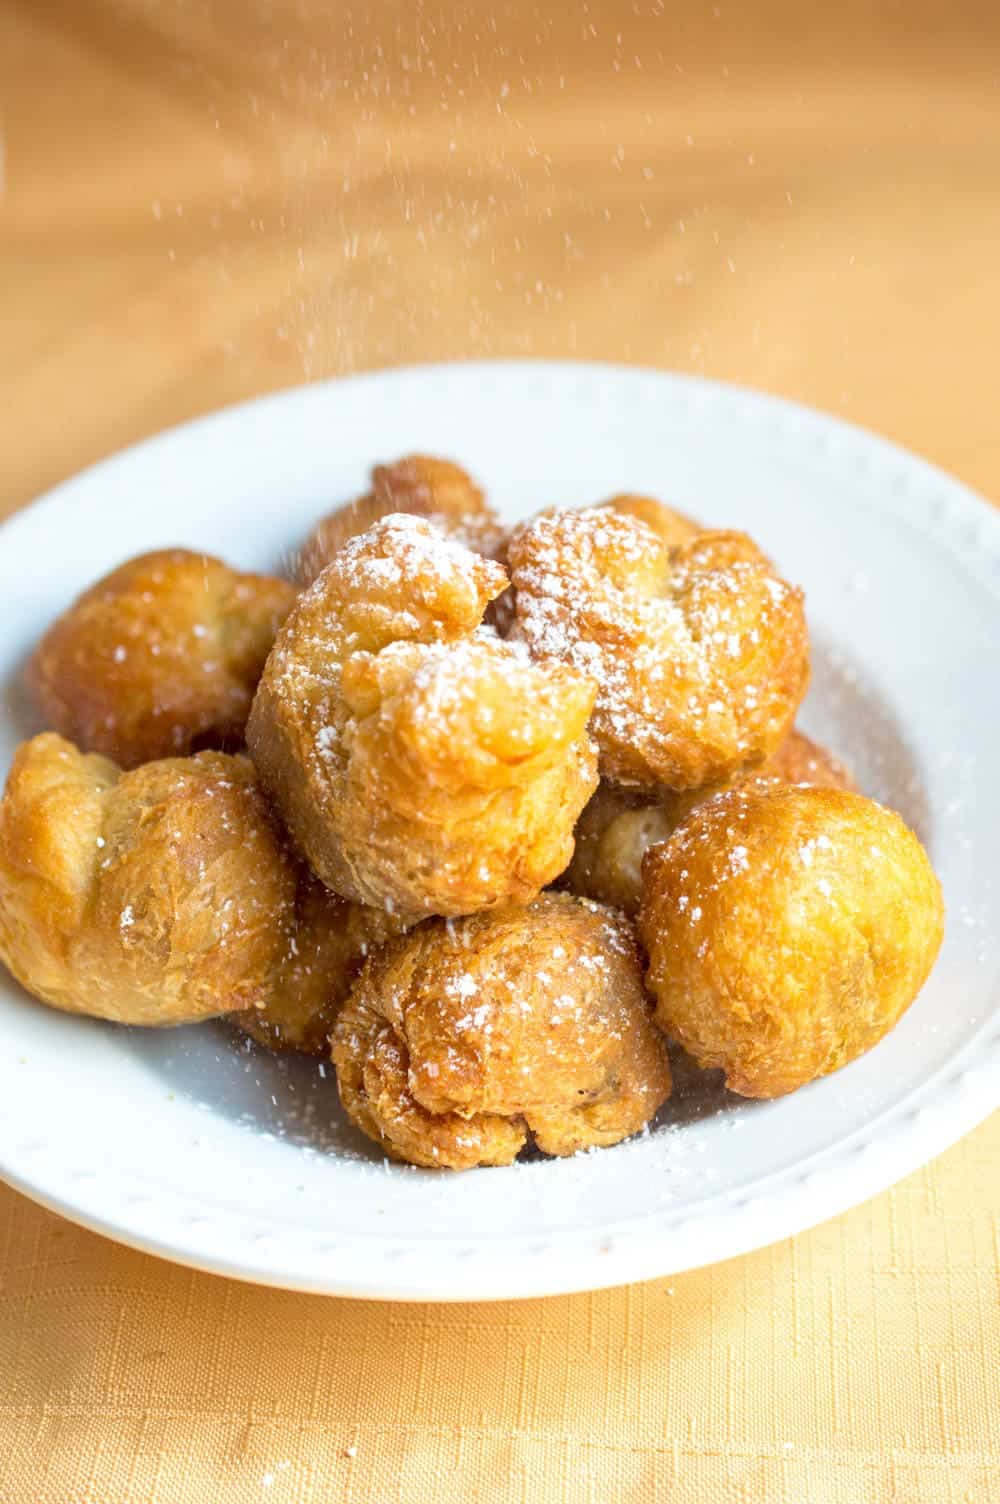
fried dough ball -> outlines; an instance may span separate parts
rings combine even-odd
[[[452,462],[421,455],[409,455],[390,465],[376,465],[372,472],[372,490],[356,500],[332,511],[319,522],[301,549],[298,574],[305,586],[311,583],[348,539],[364,532],[384,517],[398,512],[431,518],[439,529],[478,552],[494,557],[501,546],[505,532],[496,514],[468,473]]]
[[[645,523],[668,547],[683,544],[698,536],[704,529],[689,517],[669,507],[655,498],[633,493],[621,493],[600,504],[599,509],[607,508],[624,515],[632,516]]]
[[[703,530],[690,519],[651,497],[629,493],[622,493],[598,504],[596,510],[608,510],[635,517],[647,524],[666,546],[681,544],[698,535]],[[515,621],[514,592],[512,587],[488,607],[487,618],[502,636],[509,637]],[[508,553],[511,534],[509,532],[491,555],[509,569]],[[536,514],[535,518],[554,515],[559,508],[550,508]]]
[[[172,548],[134,557],[91,586],[54,622],[36,648],[28,667],[28,685],[50,726],[87,752],[101,753],[127,769],[158,758],[183,755],[204,746],[239,745],[256,685],[277,630],[297,595],[286,580],[237,572],[213,556]]]
[[[851,771],[843,761],[821,744],[813,740],[797,729],[793,729],[774,754],[754,775],[757,780],[768,779],[785,783],[840,789],[857,793],[857,786]]]
[[[248,744],[265,785],[314,871],[335,893],[391,912],[403,922],[433,914],[458,915],[512,901],[527,902],[564,869],[572,854],[572,827],[596,784],[596,755],[586,731],[595,693],[590,681],[569,666],[534,664],[526,653],[479,626],[486,603],[502,591],[507,579],[501,566],[440,536],[426,519],[396,514],[346,544],[297,604],[276,643],[263,675],[247,728]]]
[[[336,1025],[333,1052],[342,1102],[351,1119],[394,1158],[429,1167],[463,1168],[511,1163],[530,1137],[547,1155],[568,1155],[589,1146],[613,1144],[643,1128],[670,1093],[670,1071],[664,1043],[651,1022],[633,930],[619,915],[568,895],[547,893],[525,908],[510,906],[455,922],[427,921],[367,963]]]
[[[293,930],[298,872],[246,758],[215,752],[153,762],[126,773],[100,755],[85,755],[57,735],[48,732],[20,745],[0,805],[0,958],[28,991],[59,1009],[132,1024],[174,1025],[258,1004],[271,994]]]
[[[514,533],[508,550],[516,619],[511,636],[526,643],[537,661],[568,663],[597,681],[598,695],[591,731],[599,746],[602,775],[625,785],[684,789],[719,782],[773,754],[790,725],[808,682],[808,646],[801,592],[783,582],[750,538],[736,532],[704,532],[676,549],[668,549],[643,522],[607,508],[543,515]]]
[[[277,983],[254,1007],[230,1015],[230,1022],[261,1045],[275,1051],[296,1051],[327,1057],[332,1028],[366,957],[401,930],[390,915],[338,898],[314,878],[306,875],[299,888],[293,929]]]
[[[722,1068],[730,1089],[748,1097],[778,1097],[843,1066],[875,1045],[892,1028],[919,992],[934,963],[944,931],[941,888],[920,842],[898,816],[862,796],[840,790],[796,786],[763,791],[737,789],[712,798],[697,808],[666,843],[651,848],[645,858],[640,930],[650,958],[648,980],[657,1002],[657,1022],[705,1068]]]
[[[765,788],[787,783],[809,784],[813,786],[854,789],[854,782],[846,766],[828,751],[794,728],[771,758],[754,773],[736,775],[729,784],[688,791],[661,790],[653,794],[602,781],[576,824],[574,857],[559,884],[577,894],[618,907],[631,917],[638,913],[642,895],[642,862],[647,849],[666,839],[699,803],[728,787],[743,785]]]

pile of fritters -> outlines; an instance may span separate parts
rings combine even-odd
[[[942,893],[920,842],[897,816],[857,792],[845,766],[792,725],[809,680],[803,598],[744,532],[709,530],[651,498],[626,493],[586,509],[546,511],[508,532],[469,475],[450,462],[415,454],[373,470],[371,491],[321,520],[300,551],[296,581],[237,573],[219,560],[176,548],[127,561],[90,588],[49,628],[29,663],[28,681],[49,730],[19,747],[0,806],[0,958],[28,991],[56,1008],[133,1025],[170,1026],[223,1015],[266,1048],[331,1055],[348,1116],[390,1156],[430,1168],[509,1164],[529,1142],[552,1156],[615,1143],[645,1127],[670,1093],[669,1039],[744,1096],[776,1097],[847,1064],[890,1030],[926,980],[942,939]]]

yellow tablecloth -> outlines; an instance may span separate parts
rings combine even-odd
[[[5,186],[0,201],[0,514],[113,448],[187,416],[267,389],[379,364],[475,355],[561,355],[639,361],[743,381],[812,402],[887,433],[1000,497],[997,358],[1000,311],[1000,13],[990,0],[895,4],[643,0],[569,5],[427,0],[214,0],[0,0],[0,106]],[[173,1268],[78,1230],[0,1189],[0,1500],[7,1504],[171,1504],[175,1501],[570,1504],[668,1499],[677,1504],[990,1504],[1000,1497],[1000,1330],[997,1286],[1000,1124],[997,1119],[894,1191],[808,1235],[710,1270],[597,1296],[481,1308],[365,1305],[258,1290]]]

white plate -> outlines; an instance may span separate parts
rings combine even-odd
[[[899,808],[927,841],[950,907],[946,945],[927,988],[893,1034],[864,1059],[780,1102],[752,1104],[728,1097],[704,1079],[683,1083],[651,1134],[609,1151],[454,1176],[388,1165],[341,1118],[331,1068],[240,1049],[220,1024],[166,1032],[128,1030],[51,1012],[0,979],[0,1173],[31,1197],[120,1241],[210,1270],[293,1288],[381,1298],[484,1299],[584,1290],[668,1273],[726,1258],[801,1230],[865,1199],[925,1162],[987,1115],[1000,1096],[1000,1021],[998,1017],[1000,790],[995,764],[1000,727],[994,661],[1000,633],[1000,517],[949,477],[866,433],[773,398],[642,370],[565,363],[449,365],[359,377],[264,399],[167,433],[81,475],[0,529],[1,677],[0,768],[32,723],[17,686],[19,667],[44,625],[91,579],[137,550],[180,543],[215,551],[241,566],[274,567],[320,512],[362,490],[370,463],[414,449],[451,454],[470,467],[511,517],[554,503],[576,504],[621,490],[649,491],[712,523],[746,526],[806,590],[814,643],[814,684],[802,721],[852,762],[864,788]]]

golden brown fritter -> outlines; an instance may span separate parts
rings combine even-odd
[[[392,513],[406,513],[430,518],[440,530],[478,552],[494,557],[506,533],[499,519],[467,472],[451,462],[422,455],[409,455],[391,465],[376,465],[372,472],[372,490],[356,500],[332,511],[319,522],[301,549],[298,574],[304,585],[310,584],[347,540],[368,530],[373,524]]]
[[[318,876],[336,893],[411,921],[430,914],[459,915],[513,900],[526,903],[561,872],[571,858],[573,825],[596,784],[596,755],[585,730],[595,695],[591,682],[569,666],[539,664],[480,625],[486,603],[502,591],[507,579],[501,566],[440,535],[426,519],[395,514],[346,544],[299,602],[280,634],[262,678],[246,732],[251,754],[295,841]]]
[[[653,497],[632,493],[621,493],[610,498],[599,506],[634,517],[643,522],[669,547],[686,543],[700,534],[705,529],[684,514],[676,511]]]
[[[590,1146],[613,1144],[643,1128],[670,1093],[670,1072],[665,1046],[650,1022],[634,932],[618,914],[568,895],[547,893],[525,908],[510,906],[455,922],[429,921],[390,945],[366,965],[336,1025],[333,1051],[342,1103],[352,1120],[392,1156],[418,1165],[458,1169],[511,1163],[530,1136],[545,1153],[564,1156]]]
[[[836,788],[856,792],[857,786],[854,777],[845,763],[820,743],[816,742],[797,729],[793,729],[781,744],[774,755],[754,775],[758,780],[769,779],[789,784],[803,784],[816,787]]]
[[[143,1026],[180,1024],[256,1004],[270,996],[293,929],[298,868],[286,849],[247,758],[212,752],[149,763],[128,773],[99,755],[84,755],[54,733],[45,733],[18,748],[0,807],[0,958],[28,991],[59,1009]]]
[[[101,753],[127,768],[209,746],[239,745],[256,685],[277,630],[296,597],[296,589],[285,580],[237,572],[216,558],[182,549],[170,549],[134,557],[91,586],[46,632],[28,665],[28,685],[50,726],[86,751]]]
[[[686,789],[720,781],[771,756],[789,728],[808,681],[808,646],[801,592],[785,583],[749,538],[735,532],[706,532],[671,550],[641,521],[606,508],[543,515],[515,532],[508,547],[516,617],[511,637],[524,642],[538,662],[564,662],[591,676],[599,688],[591,730],[599,746],[602,775],[625,785]]]
[[[794,786],[762,791],[736,789],[703,802],[665,843],[651,848],[645,858],[640,930],[650,958],[648,980],[657,1002],[657,1022],[705,1068],[722,1068],[731,1090],[750,1097],[777,1097],[841,1067],[875,1045],[892,1028],[920,990],[936,958],[944,930],[941,889],[920,842],[899,817],[860,795],[839,790]]]
[[[853,789],[855,784],[845,765],[821,746],[793,728],[772,757],[753,773],[741,773],[724,785],[685,791],[663,789],[653,792],[624,788],[603,779],[576,825],[574,858],[559,883],[573,893],[619,907],[631,917],[638,913],[642,895],[642,862],[647,848],[668,838],[695,806],[727,788],[742,785],[764,788],[787,783],[802,783],[814,786]]]
[[[637,518],[651,528],[665,545],[672,546],[686,542],[703,531],[695,522],[653,498],[631,493],[621,493],[597,505],[597,510],[609,509],[615,512]],[[486,618],[504,638],[510,636],[515,620],[514,592],[512,587],[489,606]],[[508,549],[512,534],[508,532],[490,554],[509,569]],[[532,521],[557,514],[559,508],[548,508],[537,513]],[[468,546],[476,546],[473,541]]]
[[[294,925],[276,982],[266,997],[262,997],[254,1007],[231,1015],[231,1021],[239,1030],[274,1051],[298,1051],[325,1057],[329,1051],[329,1039],[337,1016],[364,961],[391,937],[400,933],[400,927],[388,914],[338,898],[303,870],[296,901]]]

